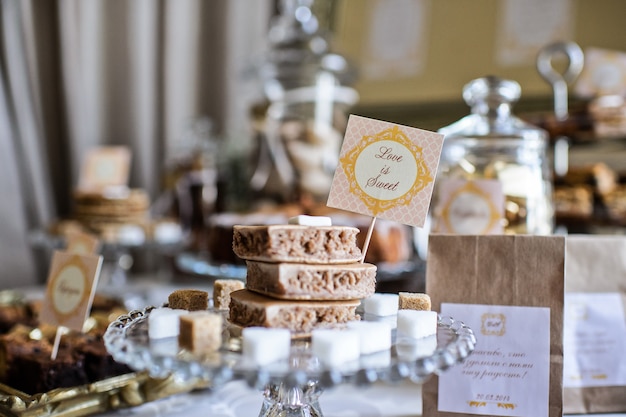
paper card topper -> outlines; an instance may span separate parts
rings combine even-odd
[[[623,314],[624,310],[620,293],[576,293],[570,292],[565,294],[564,336],[563,341],[564,349],[564,388],[612,387],[622,386],[622,396],[626,387],[626,359],[623,354],[626,349],[626,325]]]
[[[438,194],[435,205],[432,232],[437,233],[478,234],[502,234],[505,200],[501,182],[497,180],[486,179],[468,180],[459,178],[441,179],[438,185]]]
[[[86,156],[82,166],[79,181],[79,188],[85,190],[101,190],[107,187],[126,186],[128,182],[130,169],[131,157],[131,152],[129,148],[125,146],[104,146],[91,149]]]
[[[84,323],[88,316],[93,300],[102,262],[102,256],[88,255],[80,255],[68,252],[54,251],[47,283],[47,287],[40,314],[40,322],[55,326],[61,326],[82,332]]]
[[[91,234],[77,231],[72,231],[67,234],[67,240],[66,251],[72,253],[83,255],[92,255],[97,253],[100,246],[100,242],[98,238]]]
[[[580,76],[576,82],[574,90],[578,96],[593,98],[602,95],[612,94],[624,97],[626,94],[626,53],[620,51],[597,48],[587,48],[585,51],[585,64]]]
[[[350,115],[340,155],[340,162],[337,166],[327,202],[328,206],[371,216],[383,218],[418,227],[423,226],[427,215],[443,142],[443,135],[437,133],[358,116]]]

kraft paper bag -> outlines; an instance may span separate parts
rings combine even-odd
[[[621,300],[621,309],[617,306],[608,307],[608,317],[618,322],[622,328],[610,323],[606,315],[600,323],[593,323],[593,329],[588,332],[594,340],[592,346],[596,350],[595,354],[600,355],[595,367],[598,373],[604,376],[605,383],[599,378],[591,377],[577,386],[568,383],[568,367],[565,368],[564,413],[607,413],[626,412],[626,381],[625,360],[624,340],[626,336],[624,329],[624,306],[626,302],[626,238],[618,236],[573,235],[566,238],[566,309],[575,302],[570,299],[572,293],[581,294],[584,298],[594,296],[616,295],[617,301]],[[580,340],[582,330],[572,329]],[[566,315],[566,325],[571,326],[570,318]],[[574,352],[572,360],[581,361]],[[566,344],[566,354],[571,352]],[[571,359],[566,356],[566,364]]]
[[[563,325],[565,253],[565,238],[558,236],[496,235],[433,235],[429,239],[426,278],[426,291],[431,297],[433,310],[440,312],[442,306],[459,305],[463,308],[497,308],[516,311],[515,315],[505,317],[507,326],[512,327],[514,321],[527,329],[514,337],[525,337],[533,344],[534,333],[543,334],[541,361],[535,364],[534,372],[541,372],[544,388],[538,391],[538,395],[526,394],[526,388],[531,392],[533,384],[515,381],[522,384],[523,398],[516,392],[510,397],[490,394],[475,401],[460,398],[454,400],[470,411],[452,412],[439,410],[440,379],[445,382],[446,374],[451,371],[464,373],[469,360],[483,361],[476,355],[481,346],[481,338],[485,346],[485,322],[473,329],[477,338],[476,350],[466,361],[428,380],[423,387],[423,416],[428,417],[447,417],[496,415],[507,416],[521,415],[523,408],[540,406],[541,414],[551,417],[562,417]],[[542,321],[536,321],[529,315],[527,320],[519,311],[541,312]],[[463,321],[464,310],[458,310],[458,317],[452,316],[456,320]],[[513,371],[516,378],[525,378],[525,373]],[[470,378],[466,386],[472,387],[476,386]],[[442,390],[449,392],[449,387],[441,386]],[[481,321],[488,315],[482,314]],[[545,323],[543,327],[536,323]]]

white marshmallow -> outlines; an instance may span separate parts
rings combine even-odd
[[[242,355],[259,366],[264,366],[279,360],[288,358],[290,354],[291,342],[291,332],[287,329],[256,327],[249,327],[242,330]]]
[[[173,222],[164,222],[156,225],[154,231],[154,240],[159,243],[164,243],[164,244],[181,242],[183,235],[181,226],[177,223]]]
[[[390,349],[392,344],[391,326],[385,322],[352,321],[347,323],[347,328],[357,332],[359,337],[359,348],[361,356]]]
[[[313,354],[324,364],[331,367],[338,366],[350,361],[358,360],[360,352],[359,345],[359,335],[357,331],[348,329],[316,329],[311,332],[311,349]]]
[[[377,316],[389,316],[394,315],[398,312],[399,298],[399,294],[385,293],[376,293],[362,300],[365,313]]]
[[[300,215],[289,218],[288,223],[291,224],[310,226],[332,226],[332,221],[330,217],[324,216],[315,216],[303,215]]]
[[[436,311],[410,310],[403,309],[398,311],[397,320],[397,330],[399,335],[414,338],[422,338],[436,334],[437,330],[438,316]]]
[[[172,309],[168,307],[160,307],[162,308],[157,308],[151,311],[148,317],[148,331],[150,339],[154,339],[172,337],[177,337],[179,333],[179,317],[189,313],[189,311],[181,309]]]
[[[146,239],[145,231],[141,226],[133,224],[127,224],[122,226],[117,230],[116,237],[118,242],[123,244],[130,245],[140,245],[144,243]]]

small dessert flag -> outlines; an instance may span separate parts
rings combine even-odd
[[[88,316],[93,300],[102,263],[102,256],[90,255],[82,255],[66,252],[56,251],[53,255],[47,282],[47,287],[40,315],[40,322],[58,327],[51,357],[55,359],[57,354],[61,335],[67,329],[82,331],[84,323]]]
[[[417,227],[423,227],[428,211],[443,142],[443,135],[437,133],[364,117],[350,115],[340,154],[340,162],[336,169],[327,202],[328,206],[372,216],[363,251],[364,258],[376,219],[378,217]]]
[[[127,185],[130,171],[131,156],[131,152],[129,148],[125,146],[103,146],[91,149],[86,156],[81,168],[78,188],[82,190],[91,191],[102,191],[108,187],[118,187]]]
[[[90,255],[97,254],[99,250],[100,246],[100,242],[98,238],[92,234],[76,231],[68,233],[67,238],[66,252],[74,253],[82,255]]]

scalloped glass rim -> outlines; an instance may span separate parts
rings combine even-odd
[[[138,371],[148,371],[151,377],[160,378],[172,375],[185,381],[200,379],[217,386],[233,380],[245,380],[250,387],[261,388],[269,384],[285,384],[289,386],[302,386],[313,380],[325,389],[340,384],[367,385],[377,381],[395,382],[408,379],[416,383],[424,383],[432,374],[438,374],[453,366],[462,362],[473,352],[476,342],[474,332],[467,325],[448,316],[438,316],[438,336],[447,340],[440,341],[432,354],[405,361],[397,355],[395,336],[390,361],[382,365],[370,365],[362,362],[335,368],[326,368],[312,355],[306,341],[292,341],[292,355],[290,359],[261,368],[246,363],[238,349],[222,349],[212,357],[200,358],[178,349],[176,339],[170,340],[176,348],[163,351],[155,350],[147,336],[147,317],[155,307],[149,306],[142,310],[134,310],[112,322],[105,331],[104,340],[106,348],[116,361],[126,364]]]

